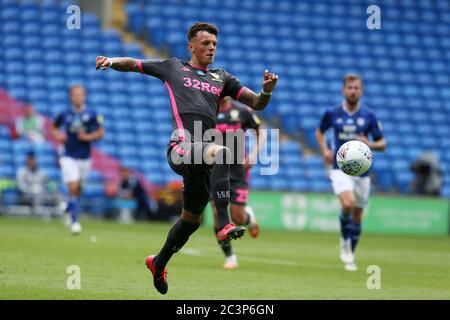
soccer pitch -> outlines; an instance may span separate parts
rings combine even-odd
[[[224,258],[216,243],[212,230],[206,227],[200,228],[191,238],[187,245],[169,262],[169,293],[163,297],[154,289],[151,276],[143,262],[147,255],[156,254],[165,240],[169,225],[164,223],[144,223],[125,225],[97,220],[82,220],[84,231],[80,236],[73,237],[59,220],[48,222],[36,219],[0,217],[0,299],[178,299],[182,300],[197,299],[283,299],[292,300],[315,299],[450,299],[450,237],[423,237],[363,234],[357,252],[358,272],[346,272],[338,256],[338,235],[326,233],[287,232],[262,230],[260,237],[254,240],[246,234],[243,239],[232,242],[239,259],[239,270],[222,270]],[[381,289],[367,289],[368,278],[373,275],[366,270],[370,265],[377,265],[381,271]],[[80,289],[71,290],[67,288],[67,280],[73,274],[67,273],[68,267],[76,265],[80,268]]]

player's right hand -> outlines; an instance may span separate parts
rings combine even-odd
[[[110,58],[103,56],[98,56],[96,59],[96,70],[100,69],[100,68],[104,70],[108,69],[111,65],[112,63]]]

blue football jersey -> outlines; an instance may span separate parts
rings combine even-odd
[[[338,168],[336,161],[336,154],[338,149],[346,142],[352,140],[357,140],[359,135],[363,135],[367,137],[371,136],[375,142],[383,137],[381,125],[374,112],[368,108],[362,105],[352,113],[345,110],[342,104],[329,109],[325,112],[320,122],[319,129],[323,134],[330,128],[332,128],[334,132],[334,146],[332,146],[334,158],[333,168]],[[367,173],[362,176],[368,176],[368,171]]]
[[[64,130],[67,136],[67,139],[65,143],[65,155],[77,159],[87,159],[90,157],[91,147],[91,143],[78,140],[78,133],[83,130],[87,133],[95,132],[101,126],[103,121],[102,116],[94,111],[85,109],[79,112],[74,111],[72,108],[57,115],[54,121],[55,126]]]

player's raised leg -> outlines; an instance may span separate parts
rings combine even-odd
[[[217,239],[220,244],[227,244],[233,239],[239,238],[245,233],[245,228],[230,223],[230,218],[228,213],[230,200],[230,192],[229,169],[232,160],[230,150],[226,147],[212,144],[205,152],[205,162],[208,164],[213,164],[211,172],[211,187],[213,202],[214,202],[217,214],[217,224],[219,231],[217,234]]]

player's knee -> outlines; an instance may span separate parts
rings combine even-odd
[[[77,196],[79,195],[81,191],[81,187],[79,183],[77,182],[70,182],[68,183],[68,187],[69,195],[72,196]]]
[[[350,197],[348,198],[343,199],[342,204],[342,205],[344,212],[349,212],[353,211],[353,210],[355,206],[355,199],[354,199]]]

